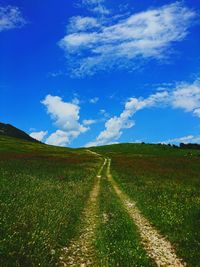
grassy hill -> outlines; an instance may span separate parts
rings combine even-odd
[[[91,190],[96,182],[97,173],[105,158],[111,158],[111,173],[118,186],[130,199],[136,203],[141,212],[157,230],[169,240],[175,248],[178,256],[187,262],[188,266],[200,266],[200,232],[199,228],[200,218],[200,150],[176,148],[165,145],[141,144],[120,144],[90,148],[91,151],[101,154],[101,157],[84,148],[80,149],[62,148],[3,135],[0,135],[0,203],[1,207],[0,221],[2,238],[0,242],[0,266],[56,266],[61,255],[62,248],[68,246],[73,238],[80,237],[80,230],[83,225],[81,219],[89,199]],[[100,184],[100,192],[97,198],[97,209],[95,210],[97,219],[97,229],[95,233],[94,245],[96,249],[97,258],[108,266],[143,266],[149,267],[155,265],[148,257],[142,245],[138,230],[120,202],[107,178],[107,166],[103,168]]]
[[[143,155],[145,156],[160,155],[167,156],[165,155],[174,156],[187,156],[191,155],[196,156],[200,156],[200,150],[198,149],[185,149],[177,147],[170,146],[168,145],[154,144],[134,143],[122,143],[118,144],[110,145],[95,147],[91,147],[90,149],[95,152],[104,154],[105,155],[123,154],[130,155]]]
[[[62,156],[66,156],[66,153],[71,154],[69,153],[76,154],[82,154],[86,153],[84,150],[80,149],[75,149],[62,147],[58,147],[41,143],[39,142],[34,142],[12,137],[8,136],[0,135],[0,153],[4,154],[8,153],[12,153],[14,154],[16,153],[21,154],[25,153],[26,154],[32,153],[34,156],[34,154],[43,155],[56,155],[62,157]]]
[[[21,139],[24,140],[25,140],[33,142],[40,142],[30,136],[28,134],[21,130],[9,124],[1,123],[0,121],[0,136],[8,136]]]
[[[80,215],[83,209],[94,181],[96,170],[102,162],[96,157],[87,151],[56,147],[34,142],[27,141],[2,135],[0,138],[0,211],[1,238],[0,245],[0,266],[8,267],[13,266],[55,266],[58,258],[60,248],[67,244],[75,234],[78,228]]]
[[[178,255],[184,259],[189,266],[200,266],[200,232],[199,228],[200,222],[200,150],[175,148],[165,145],[141,144],[117,144],[113,145],[92,148],[90,149],[103,155],[108,156],[112,159],[112,163],[111,168],[113,176],[124,192],[137,203],[137,205],[141,211],[149,221],[175,245]]]

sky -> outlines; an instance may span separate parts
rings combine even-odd
[[[9,123],[25,131],[33,137],[48,144],[61,146],[76,147],[103,145],[122,142],[171,143],[200,143],[200,2],[195,0],[176,1],[166,0],[145,0],[141,1],[129,0],[28,0],[0,0],[0,122]]]

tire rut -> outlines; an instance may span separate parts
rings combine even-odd
[[[68,247],[64,247],[61,254],[59,264],[57,264],[61,267],[76,266],[86,267],[87,266],[97,266],[96,260],[94,244],[95,236],[95,232],[97,225],[97,220],[98,216],[97,211],[97,198],[99,194],[100,188],[100,183],[101,173],[107,161],[106,158],[103,164],[100,169],[96,177],[95,184],[91,192],[85,208],[82,214],[82,227],[81,232],[79,237],[71,240]]]
[[[110,172],[110,167],[111,161],[109,158],[107,168],[107,175],[108,179],[111,183],[116,193],[122,202],[125,208],[130,216],[133,220],[137,227],[139,231],[143,245],[149,257],[160,267],[183,267],[188,265],[184,261],[177,256],[174,248],[171,243],[154,228],[146,218],[145,218],[137,207],[135,202],[129,198],[126,194],[121,191],[117,184],[114,180]]]

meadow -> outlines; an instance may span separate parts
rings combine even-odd
[[[124,192],[136,202],[138,207],[149,221],[164,235],[168,238],[175,247],[178,255],[184,259],[188,264],[188,266],[200,266],[200,209],[200,164],[199,151],[189,151],[165,146],[139,145],[131,144],[128,146],[119,145],[96,148],[93,149],[105,155],[109,155],[112,159],[112,163],[111,168],[113,176]]]
[[[140,267],[138,266],[149,267],[156,266],[147,256],[145,251],[140,241],[139,234],[132,220],[124,209],[123,205],[115,193],[112,186],[108,180],[106,176],[105,169],[101,181],[101,190],[99,198],[99,226],[97,230],[96,239],[96,244],[97,252],[99,260],[99,266],[105,266],[109,267],[116,266],[130,266]]]
[[[16,140],[2,136],[0,150],[0,192],[1,218],[0,265],[5,267],[16,266],[55,266],[58,261],[61,248],[67,245],[71,238],[76,234],[80,221],[80,215],[93,185],[96,169],[100,166],[101,162],[87,152],[77,151],[32,143],[25,141]]]
[[[200,232],[199,228],[200,218],[200,163],[199,150],[183,149],[160,145],[130,144],[122,144],[91,148],[91,151],[101,153],[101,158],[87,149],[73,149],[50,146],[39,143],[34,143],[4,136],[0,136],[0,229],[1,233],[0,250],[0,266],[10,267],[15,266],[57,266],[63,249],[69,246],[71,241],[79,238],[84,227],[84,210],[86,209],[95,223],[94,231],[91,236],[95,251],[94,256],[100,266],[104,267],[121,266],[140,266],[147,267],[156,266],[153,260],[149,258],[141,240],[139,230],[114,189],[108,174],[108,164],[100,169],[105,158],[111,158],[111,173],[114,180],[122,191],[135,203],[141,212],[158,231],[169,240],[176,250],[176,254],[186,262],[188,266],[200,267]],[[91,194],[98,177],[100,181],[100,188],[93,205],[93,210],[89,211]]]

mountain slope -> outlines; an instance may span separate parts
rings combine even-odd
[[[22,139],[27,141],[36,142],[40,142],[35,139],[29,136],[28,134],[21,130],[9,124],[1,123],[0,124],[0,135],[8,136],[17,138]]]

